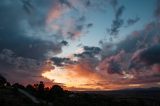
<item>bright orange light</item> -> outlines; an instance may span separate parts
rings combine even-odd
[[[56,69],[42,73],[42,76],[50,80],[52,80],[57,83],[61,83],[65,85],[67,88],[76,87],[74,88],[89,89],[102,89],[104,88],[98,85],[95,84],[98,83],[100,81],[96,75],[95,74],[91,75],[78,75],[80,74],[75,71],[73,71],[65,69],[61,69],[57,67],[54,68]]]
[[[50,70],[43,73],[42,74],[43,77],[48,79],[52,81],[54,82],[52,83],[59,83],[63,85],[64,85],[65,89],[72,90],[111,90],[127,88],[133,88],[142,85],[136,84],[118,83],[114,82],[114,79],[117,78],[116,80],[118,80],[118,75],[115,75],[111,76],[110,74],[110,77],[104,76],[100,74],[88,66],[87,62],[85,63],[81,63],[74,65],[66,66],[62,68],[60,68],[55,66],[55,68]],[[127,74],[126,74],[122,77],[123,76],[119,76],[119,80],[123,80],[132,79],[133,77]]]

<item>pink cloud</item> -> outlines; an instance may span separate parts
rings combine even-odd
[[[57,19],[60,18],[63,13],[63,10],[61,5],[57,3],[57,5],[54,5],[53,8],[49,11],[46,22],[48,23],[46,24],[51,24],[53,22]]]

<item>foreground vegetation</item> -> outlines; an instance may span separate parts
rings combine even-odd
[[[7,81],[4,77],[0,76],[0,106],[160,106],[160,89],[157,88],[145,90],[143,89],[130,90],[112,91],[108,92],[106,91],[102,91],[96,92],[98,91],[92,92],[74,92],[66,91],[58,85],[54,85],[50,88],[46,88],[43,82],[41,82],[38,84],[24,86],[17,83],[12,85],[9,83]],[[18,91],[20,89],[26,92],[36,98],[39,102],[40,103],[35,103],[29,98],[25,95]]]

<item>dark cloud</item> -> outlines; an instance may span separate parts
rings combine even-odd
[[[20,0],[23,4],[23,9],[29,14],[33,13],[34,9],[34,7],[31,2],[30,0]]]
[[[36,1],[32,0],[19,0],[15,1],[7,0],[1,0],[0,7],[0,18],[1,16],[0,25],[0,72],[4,75],[8,76],[9,79],[21,81],[30,80],[36,80],[33,76],[40,76],[44,70],[47,71],[54,69],[54,65],[59,67],[63,67],[71,65],[79,66],[80,70],[78,71],[80,72],[84,69],[91,72],[93,71],[101,74],[107,73],[109,78],[110,74],[119,76],[117,75],[125,76],[124,72],[128,74],[132,74],[135,78],[132,83],[140,81],[144,83],[144,82],[150,82],[159,80],[159,77],[151,76],[154,73],[152,68],[156,68],[159,72],[160,56],[159,58],[160,50],[160,30],[160,24],[156,21],[148,24],[144,29],[134,32],[129,35],[123,40],[116,44],[112,43],[106,43],[102,41],[101,44],[102,47],[95,47],[83,46],[83,52],[78,54],[74,54],[75,61],[70,58],[56,57],[52,57],[55,55],[62,52],[62,47],[68,45],[67,41],[84,34],[83,30],[84,32],[94,25],[92,23],[86,24],[88,23],[85,15],[79,15],[80,11],[76,6],[82,5],[80,4],[73,4],[68,0],[40,0]],[[118,0],[110,0],[110,2],[114,8],[115,12],[115,17],[109,30],[111,36],[117,35],[124,22],[122,18],[123,13],[125,9],[124,6],[119,6]],[[73,9],[74,7],[73,14],[78,14],[73,20],[73,16],[68,18],[71,19],[71,23],[66,23],[64,27],[69,29],[65,30],[61,26],[62,23],[58,23],[62,12],[66,9]],[[55,14],[51,14],[51,19],[50,23],[56,24],[58,26],[51,26],[59,31],[53,31],[57,33],[50,33],[45,30],[46,24],[46,20],[49,10],[54,13],[57,8],[59,15]],[[87,0],[79,1],[76,2],[83,2],[86,8],[88,9],[94,6],[97,8],[102,8],[99,6],[105,5],[106,0],[99,1],[95,0]],[[126,20],[128,26],[132,25],[139,21],[138,17]],[[155,16],[159,18],[159,2],[157,8],[155,12]],[[149,72],[147,81],[143,77],[142,79],[142,74],[146,74]],[[146,73],[139,73],[145,70],[147,69]],[[131,65],[131,69],[127,67]],[[118,81],[115,77],[115,82]],[[55,8],[58,4],[59,7]],[[66,36],[67,42],[65,39]]]
[[[109,74],[115,74],[113,73],[119,74],[123,73],[122,72],[121,66],[118,62],[110,61],[108,66],[107,71]]]
[[[160,50],[160,46],[159,45],[160,41],[159,36],[160,30],[159,32],[160,24],[156,21],[148,24],[143,28],[145,29],[135,31],[127,36],[125,39],[115,43],[114,42],[108,43],[102,41],[101,44],[102,48],[84,46],[83,48],[83,52],[78,54],[74,54],[75,57],[78,57],[76,65],[78,64],[83,70],[87,70],[88,69],[99,74],[103,75],[107,81],[110,81],[111,83],[122,84],[142,84],[149,83],[158,82],[160,78],[158,75],[156,76],[160,69],[159,67],[160,57],[159,59]],[[112,5],[115,7],[115,19],[114,19],[110,30],[110,34],[113,35],[117,35],[119,31],[119,29],[123,26],[124,22],[125,21],[121,18],[123,14],[124,9],[124,5],[119,7],[117,1],[115,0]],[[128,19],[127,24],[128,25],[132,25],[139,21],[138,17],[132,19]],[[68,59],[62,58],[58,60],[54,59],[59,62],[57,64],[61,66],[63,62],[64,61],[68,61]],[[100,58],[97,59],[97,54]],[[155,70],[159,70],[157,71],[155,73]],[[80,29],[82,28],[77,28]],[[129,67],[132,66],[131,68]]]
[[[160,63],[160,45],[154,45],[156,46],[149,47],[149,48],[145,50],[140,53],[140,60],[145,61],[143,62],[147,62],[146,63],[151,65],[156,63]]]
[[[158,66],[155,67],[154,65],[157,64],[159,64],[159,45],[160,41],[159,36],[160,31],[159,30],[160,26],[158,22],[151,22],[144,27],[144,29],[137,31],[132,32],[131,34],[126,37],[127,38],[123,40],[116,44],[105,43],[101,43],[102,49],[102,60],[100,63],[100,69],[104,70],[104,72],[108,70],[108,67],[110,70],[113,69],[113,70],[109,72],[117,73],[116,72],[120,73],[119,72],[123,73],[123,71],[131,72],[134,71],[138,72],[142,71],[149,70],[152,72],[150,73],[154,73],[153,69],[149,69],[152,67],[156,68],[155,69],[155,70],[159,70]],[[116,69],[114,72],[114,68],[112,68],[112,63],[113,63],[117,64],[113,67],[120,67],[118,68],[119,70],[117,71]],[[124,51],[125,56],[121,55],[119,58],[118,54],[119,55],[121,51]],[[117,55],[118,57],[118,62],[117,59]],[[135,76],[137,76],[136,74]]]
[[[38,70],[39,69],[41,64],[40,61],[38,61],[34,59],[30,58],[26,58],[18,56],[11,50],[7,49],[3,49],[1,53],[0,54],[0,60],[8,64],[9,65],[13,66],[14,67],[18,70],[20,69],[29,70],[27,71],[32,70]]]
[[[32,79],[32,81],[45,80],[44,78],[36,78],[31,76],[41,76],[42,72],[45,70],[49,70],[53,68],[55,68],[50,65],[45,64],[46,60],[51,57],[49,56],[50,52],[51,53],[53,57],[55,55],[62,52],[62,47],[67,45],[68,43],[67,41],[63,41],[56,36],[53,37],[48,34],[45,30],[45,18],[50,5],[53,5],[51,1],[53,0],[47,0],[48,2],[47,4],[45,3],[39,2],[28,0],[21,0],[23,1],[17,0],[13,1],[9,0],[2,0],[0,4],[0,18],[1,16],[0,25],[1,29],[0,30],[0,73],[4,74],[7,78],[8,80],[18,82],[25,82],[27,79],[29,83]],[[51,4],[48,4],[49,2],[50,1]],[[34,12],[34,14],[31,13]]]
[[[84,7],[82,8],[88,11],[97,11],[97,10],[101,12],[106,12],[106,8],[104,8],[108,5],[108,1],[110,0],[99,0],[101,1],[93,0],[83,0],[79,1],[77,0],[80,6],[81,5]]]
[[[93,52],[93,53],[97,54],[102,50],[98,47],[94,47],[84,46],[84,50],[87,51]]]
[[[39,4],[40,8],[42,6],[41,2],[39,2],[28,0],[21,0],[20,3],[19,0],[13,1],[15,2],[8,0],[2,0],[0,8],[0,15],[1,19],[0,26],[1,27],[4,29],[0,30],[0,51],[2,51],[4,49],[9,49],[16,53],[19,56],[25,57],[26,58],[43,59],[45,58],[47,53],[49,52],[53,52],[53,54],[56,54],[61,52],[61,50],[62,46],[67,45],[67,42],[64,41],[60,42],[58,42],[62,40],[58,40],[59,38],[56,39],[57,36],[54,36],[53,39],[51,35],[51,39],[47,32],[44,31],[45,27],[45,23],[44,25],[45,20],[45,13],[41,12],[38,7],[35,7]],[[24,11],[23,12],[21,1],[25,5],[28,7],[26,8],[32,8],[32,7],[36,8],[36,13],[34,14],[32,14],[32,18],[29,17],[31,16],[26,15]],[[46,8],[47,5],[44,3],[43,8]],[[43,14],[44,16],[40,16],[39,14]],[[44,12],[48,10],[44,9]],[[21,15],[17,15],[18,12]],[[47,0],[48,2],[52,0]],[[11,16],[12,18],[12,19],[10,18]],[[50,5],[52,4],[47,4]]]
[[[93,23],[89,23],[88,25],[87,23],[87,28],[89,28],[93,26]]]
[[[160,0],[157,0],[156,4],[156,8],[154,12],[154,16],[158,19],[160,19]]]
[[[137,36],[129,36],[125,39],[118,44],[120,45],[117,45],[117,51],[121,50],[125,50],[127,52],[131,52],[131,53],[137,50],[137,48],[139,45],[140,41],[143,41],[144,38],[143,35],[139,35]]]
[[[40,79],[36,79],[31,76],[41,76],[42,69],[41,71],[41,69],[43,65],[43,61],[39,61],[31,58],[26,58],[18,56],[13,51],[8,49],[4,49],[1,53],[0,51],[0,73],[1,73],[5,76],[6,76],[7,79],[12,82],[19,82],[24,83],[27,79],[29,83],[30,82],[32,78],[33,80],[31,81],[35,82],[37,82],[35,81]]]
[[[160,52],[160,45],[156,45],[152,46],[148,48],[147,48],[135,53],[135,55],[132,59],[131,63],[132,67],[131,65],[132,68],[134,64],[135,67],[137,64],[141,64],[142,63],[146,65],[148,65],[159,64],[160,62],[160,54],[159,56]]]
[[[133,19],[128,19],[127,22],[127,27],[133,25],[139,21],[140,19],[141,18],[137,17]]]
[[[122,15],[125,8],[123,5],[121,6],[116,10],[115,17],[117,19],[119,19]]]
[[[53,60],[53,64],[57,66],[62,67],[67,65],[71,65],[76,64],[76,61],[73,61],[69,58],[65,58],[57,57],[52,57],[51,60],[52,62]]]
[[[78,31],[82,31],[83,29],[83,25],[77,25],[76,28]]]
[[[55,53],[56,53],[56,54],[61,52],[61,47],[62,47],[61,45],[57,43],[57,44],[53,42],[46,41],[38,39],[36,39],[32,38],[19,35],[16,35],[17,33],[12,33],[11,31],[7,33],[2,33],[0,45],[0,51],[6,48],[9,49],[10,49],[17,53],[16,54],[20,56],[32,58],[37,59],[43,59],[45,56],[47,52],[51,51]],[[11,34],[15,34],[13,35]]]
[[[115,74],[119,74],[120,76],[123,72],[125,65],[127,55],[126,54],[124,51],[119,51],[119,52],[115,54],[113,52],[112,55],[110,55],[102,57],[102,59],[99,63],[99,66],[98,66],[101,71],[102,69],[104,73]],[[108,52],[110,52],[109,50]],[[103,52],[103,49],[102,50]]]
[[[100,54],[101,50],[101,48],[97,47],[93,47],[85,46],[83,47],[84,51],[83,52],[78,54],[74,54],[75,57],[85,58],[88,57],[94,57],[99,54]]]
[[[77,60],[75,61],[77,61],[75,65],[80,66],[80,68],[84,69],[84,71],[89,71],[90,73],[90,71],[94,73],[95,71],[96,73],[96,68],[100,61],[101,55],[100,57],[101,52],[101,48],[97,47],[84,46],[83,48],[83,52],[78,54],[74,54],[74,57],[79,57],[75,59]]]
[[[135,31],[131,33],[131,34],[126,37],[127,38],[121,41],[116,45],[117,49],[116,50],[117,52],[121,50],[124,50],[129,53],[133,53],[139,49],[145,48],[159,43],[160,42],[159,38],[159,34],[157,33],[160,33],[159,28],[160,27],[159,23],[154,22],[150,22],[152,23],[147,24],[143,30]]]
[[[60,42],[62,43],[61,44],[65,46],[69,45],[68,44],[68,42],[64,40]]]
[[[111,28],[109,29],[108,30],[109,34],[115,36],[119,33],[119,28],[121,28],[124,23],[124,20],[122,19],[121,18],[122,15],[124,10],[125,10],[125,7],[124,6],[120,6],[119,8],[115,10],[115,18],[112,22]]]
[[[110,0],[110,4],[111,4],[114,10],[115,14],[115,19],[112,21],[111,28],[108,28],[107,31],[111,36],[110,39],[111,42],[113,40],[112,36],[114,36],[114,37],[118,35],[121,27],[123,27],[123,26],[126,20],[127,24],[126,26],[128,26],[126,27],[133,25],[139,21],[140,19],[141,18],[137,17],[133,19],[123,20],[125,19],[121,18],[125,9],[124,5],[119,6],[119,4],[117,0]]]

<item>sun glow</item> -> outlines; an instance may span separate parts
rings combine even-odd
[[[71,71],[66,69],[62,69],[57,67],[53,70],[47,71],[43,73],[42,72],[42,76],[50,80],[51,80],[56,83],[64,84],[64,86],[66,86],[68,88],[74,87],[77,88],[89,89],[95,87],[93,88],[97,88],[98,87],[94,86],[94,83],[97,83],[97,80],[91,80],[93,77],[92,78],[84,76],[79,75],[75,72],[77,71]]]

